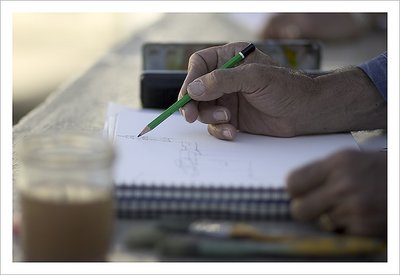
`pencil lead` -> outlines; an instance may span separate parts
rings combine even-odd
[[[139,137],[140,137],[145,134],[151,130],[147,125],[138,136]]]

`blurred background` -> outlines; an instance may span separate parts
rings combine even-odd
[[[46,99],[48,95],[59,87],[66,84],[80,75],[113,47],[127,39],[154,26],[168,15],[171,20],[181,20],[183,24],[189,24],[194,15],[182,14],[146,13],[13,13],[13,123],[15,124],[25,115]],[[222,13],[220,14],[195,14],[196,17],[204,18],[204,22],[210,22],[201,26],[197,26],[192,35],[199,41],[207,41],[207,31],[212,25],[210,18],[217,18],[228,23],[218,26],[227,27],[226,32],[246,33],[240,37],[242,41],[273,39],[296,39],[303,38],[320,40],[323,46],[321,68],[326,70],[353,64],[358,64],[386,50],[387,40],[386,14],[349,14],[326,13],[318,14],[301,14],[297,13],[283,14],[239,13]],[[174,42],[160,34],[160,41]],[[192,39],[182,34],[182,41],[190,42]]]
[[[13,120],[14,124],[23,116],[46,98],[48,94],[67,81],[81,74],[113,46],[120,41],[126,39],[129,35],[142,29],[158,20],[163,14],[155,14],[102,13],[14,13],[13,18]]]

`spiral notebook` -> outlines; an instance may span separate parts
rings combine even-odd
[[[152,131],[139,138],[137,136],[146,124],[156,117],[161,111],[147,110],[137,110],[110,103],[104,132],[113,140],[117,154],[114,178],[116,189],[118,216],[128,218],[152,218],[167,215],[172,215],[199,218],[249,219],[289,219],[289,198],[285,190],[285,179],[291,170],[312,161],[325,157],[338,150],[346,148],[358,148],[351,134],[316,135],[291,138],[279,138],[239,133],[235,141],[225,141],[217,139],[208,134],[206,125],[198,122],[189,124],[178,114],[174,114]]]

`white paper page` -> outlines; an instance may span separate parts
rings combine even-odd
[[[153,130],[140,138],[136,138],[147,123],[154,119],[160,112],[137,111],[121,112],[118,117],[114,142],[117,149],[117,155],[115,181],[119,183],[194,186],[231,186],[236,187],[243,186],[284,187],[286,177],[291,170],[312,161],[325,157],[338,150],[346,148],[359,149],[351,134],[341,134],[297,137],[293,138],[278,138],[240,133],[234,141],[227,141],[219,140],[208,134],[206,125],[196,122],[192,124],[187,123],[179,114],[174,114]]]
[[[131,108],[124,105],[113,102],[109,102],[107,108],[107,112],[105,120],[105,124],[103,130],[103,136],[110,139],[112,141],[114,140],[116,127],[116,123],[118,119],[119,114],[123,113],[124,112],[136,112],[136,110]]]

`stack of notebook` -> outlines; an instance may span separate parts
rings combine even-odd
[[[338,150],[346,148],[358,148],[351,134],[318,135],[289,138],[279,138],[239,133],[235,141],[225,141],[216,139],[208,134],[206,125],[196,122],[190,125],[178,114],[171,116],[154,130],[139,138],[137,136],[146,124],[156,117],[162,111],[146,110],[137,110],[110,103],[104,130],[105,135],[111,139],[115,146],[117,154],[114,176],[117,200],[117,210],[119,217],[132,218],[153,218],[169,215],[197,218],[248,219],[289,219],[289,198],[285,190],[286,177],[291,170],[312,161],[325,157]]]

